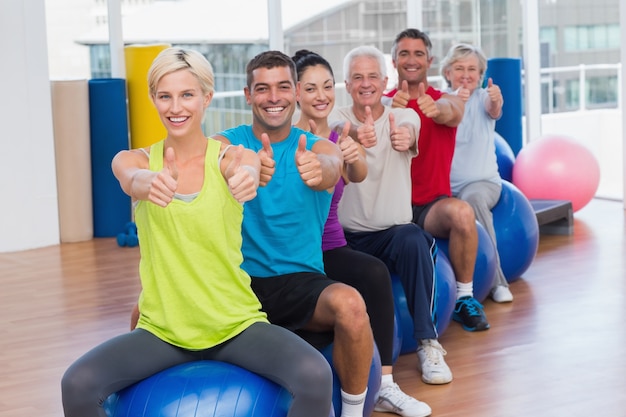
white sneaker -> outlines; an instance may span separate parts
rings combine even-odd
[[[395,413],[404,417],[426,417],[431,415],[432,411],[430,407],[425,403],[418,400],[404,393],[396,383],[393,383],[382,388],[378,393],[374,411],[379,412],[386,412]]]
[[[507,286],[502,285],[498,285],[493,288],[490,294],[494,302],[501,303],[513,302],[513,296],[510,290]]]
[[[445,384],[451,382],[453,378],[450,370],[448,366],[445,362],[444,357],[447,353],[436,339],[424,339],[419,342],[417,351],[418,361],[418,368],[422,373],[422,381],[428,384]]]

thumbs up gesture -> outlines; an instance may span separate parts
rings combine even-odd
[[[390,138],[393,149],[399,152],[403,152],[408,150],[411,145],[411,139],[410,135],[409,130],[406,126],[396,126],[394,113],[389,113],[390,134]]]
[[[418,90],[418,94],[417,103],[419,108],[422,112],[427,118],[435,118],[440,115],[440,111],[432,97],[426,93],[426,89],[424,84],[420,83]]]
[[[455,93],[464,103],[468,101],[471,94],[470,90],[466,87],[465,83],[459,87],[456,91]]]
[[[401,88],[397,91],[393,98],[392,104],[392,108],[406,108],[407,105],[410,99],[409,89],[407,80],[403,80],[401,84]]]
[[[503,100],[503,99],[500,87],[498,85],[494,84],[492,79],[491,76],[488,80],[486,91],[487,91],[489,98],[492,103],[496,104]]]
[[[259,157],[261,164],[259,186],[266,186],[269,182],[273,176],[275,172],[275,166],[276,164],[273,158],[273,149],[272,149],[269,137],[265,132],[261,136],[262,148],[257,153]]]
[[[166,207],[172,200],[178,186],[178,171],[176,163],[176,158],[174,149],[170,147],[165,150],[162,170],[154,174],[150,183],[147,200],[162,207]]]
[[[258,185],[258,174],[257,169],[249,165],[243,165],[242,162],[244,154],[244,149],[243,145],[239,145],[233,150],[229,150],[230,159],[224,173],[230,191],[234,198],[240,203],[251,200],[256,196],[256,192]]]
[[[368,105],[365,108],[365,120],[363,124],[357,128],[357,140],[363,147],[368,148],[375,146],[377,142],[376,134],[374,125],[374,121],[371,109]]]
[[[349,136],[350,126],[350,122],[345,122],[342,132],[337,141],[337,144],[342,152],[344,163],[348,164],[352,164],[356,162],[360,159],[359,147],[357,143]]]
[[[299,139],[298,147],[296,152],[295,159],[296,165],[302,181],[310,187],[314,187],[320,184],[323,178],[322,166],[315,153],[306,149],[307,138],[305,134],[302,134]]]

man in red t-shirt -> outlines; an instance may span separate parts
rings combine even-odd
[[[432,44],[427,35],[416,29],[406,29],[397,35],[391,53],[394,66],[398,70],[398,87],[386,94],[386,102],[394,107],[411,107],[419,114],[422,125],[418,141],[418,155],[413,159],[411,167],[412,187],[413,221],[437,238],[449,239],[449,256],[457,283],[457,298],[453,318],[461,324],[465,330],[472,331],[486,330],[490,327],[481,304],[473,297],[473,277],[478,245],[478,237],[475,215],[471,206],[466,202],[451,196],[450,171],[455,145],[456,128],[464,116],[464,102],[455,95],[442,92],[428,85],[427,74],[433,59],[431,52]]]

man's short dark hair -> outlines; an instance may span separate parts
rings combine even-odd
[[[396,37],[392,46],[391,51],[392,60],[396,60],[397,56],[397,46],[400,41],[405,38],[416,39],[421,39],[424,43],[427,49],[428,57],[431,57],[432,43],[430,39],[426,33],[414,28],[408,28],[399,33]]]
[[[294,84],[297,82],[297,76],[295,63],[289,56],[279,51],[273,50],[265,51],[258,54],[248,63],[246,68],[247,80],[247,87],[251,88],[253,77],[253,71],[259,68],[264,68],[269,69],[277,67],[288,67],[290,70]]]

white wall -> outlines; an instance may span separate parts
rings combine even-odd
[[[44,0],[1,0],[0,5],[0,50],[3,54],[0,69],[0,90],[3,98],[0,102],[0,113],[3,121],[0,137],[2,156],[0,164],[0,252],[8,252],[51,245],[59,243],[59,225],[50,86],[48,67]]]
[[[88,46],[78,44],[74,41],[79,36],[92,30],[96,19],[93,12],[95,2],[87,0],[44,0],[47,26],[47,39],[49,59],[49,75],[51,80],[80,79],[90,79],[90,59]]]
[[[622,130],[621,109],[605,109],[582,112],[573,112],[546,114],[542,115],[542,136],[549,135],[559,135],[569,137],[586,146],[594,155],[600,164],[600,183],[595,196],[619,200],[623,199],[623,164],[622,160],[623,150]]]

